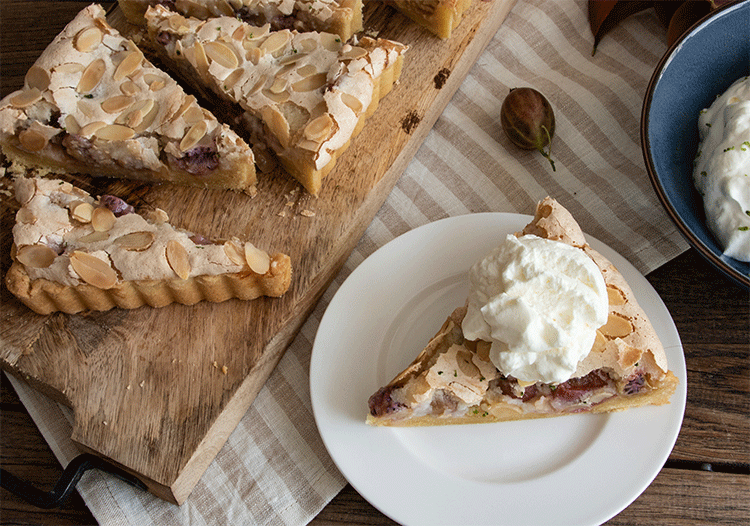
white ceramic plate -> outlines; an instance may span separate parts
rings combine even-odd
[[[412,230],[379,249],[354,270],[334,296],[318,328],[311,359],[311,391],[313,411],[325,446],[342,474],[363,497],[390,518],[404,525],[473,524],[541,525],[546,524],[599,525],[626,508],[655,478],[672,450],[682,422],[686,396],[686,368],[680,339],[668,310],[645,278],[627,260],[591,237],[588,243],[615,264],[630,284],[665,346],[670,367],[681,381],[670,405],[640,408],[610,415],[579,415],[519,422],[407,429],[371,427],[365,424],[368,397],[411,362],[455,307],[464,303],[468,292],[467,271],[472,264],[504,239],[505,235],[522,229],[532,218],[516,214],[485,213],[448,218]]]

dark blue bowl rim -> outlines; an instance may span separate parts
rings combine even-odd
[[[657,176],[653,160],[650,151],[650,143],[648,135],[650,109],[655,89],[663,71],[675,52],[688,37],[697,29],[713,18],[719,17],[727,10],[734,9],[743,4],[750,4],[750,0],[739,0],[724,5],[703,17],[695,23],[686,31],[668,49],[658,63],[646,89],[646,95],[642,109],[640,131],[642,152],[649,178],[659,199],[668,215],[691,246],[695,249],[715,267],[737,283],[750,289],[750,276],[745,275],[735,268],[731,266],[709,247],[687,227],[672,204],[661,182]]]

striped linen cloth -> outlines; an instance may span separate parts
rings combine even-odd
[[[326,307],[345,278],[371,253],[404,232],[444,217],[487,211],[532,214],[537,201],[550,194],[571,211],[586,232],[612,247],[645,274],[688,248],[660,206],[647,177],[640,147],[640,114],[646,87],[656,65],[666,49],[666,32],[651,9],[626,19],[604,38],[593,57],[586,0],[519,0],[451,101],[359,243],[284,356],[262,391],[185,503],[178,508],[97,471],[87,473],[77,487],[100,525],[258,524],[299,525],[308,523],[346,484],[329,457],[316,430],[311,407],[308,379],[312,342]],[[499,124],[500,105],[511,87],[532,86],[546,95],[556,114],[557,130],[551,148],[557,171],[537,152],[520,151],[505,138]],[[20,397],[63,466],[79,453],[69,439],[71,413],[12,378]]]

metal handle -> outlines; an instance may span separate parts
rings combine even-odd
[[[45,492],[33,486],[27,482],[0,468],[0,486],[10,491],[34,506],[44,509],[50,509],[59,507],[66,501],[85,471],[95,468],[109,473],[139,489],[146,490],[146,485],[136,477],[99,457],[89,453],[85,453],[74,458],[64,470],[62,475],[51,491]]]

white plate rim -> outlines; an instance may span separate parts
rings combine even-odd
[[[520,230],[532,218],[526,215],[488,212],[449,217],[415,228],[384,245],[363,261],[336,291],[323,316],[314,341],[310,367],[310,387],[313,412],[323,443],[343,476],[369,502],[387,516],[401,524],[527,524],[560,523],[580,525],[600,524],[619,513],[640,495],[656,477],[671,452],[682,424],[686,398],[686,366],[678,332],[664,303],[650,284],[628,261],[597,239],[586,237],[590,245],[605,256],[622,272],[656,329],[668,355],[670,367],[681,382],[669,405],[636,409],[612,415],[586,415],[512,423],[413,429],[372,428],[364,423],[369,395],[401,369],[383,372],[383,357],[369,351],[383,344],[383,329],[399,323],[390,318],[400,311],[386,308],[395,301],[402,307],[411,300],[409,295],[438,283],[454,280],[457,272],[467,271],[472,262],[495,246],[506,235]],[[466,442],[486,444],[488,435],[508,442],[508,430],[523,435],[523,441],[555,446],[549,438],[556,428],[571,433],[586,430],[587,446],[563,463],[529,478],[487,479],[468,453],[469,477],[442,469],[433,459],[415,458],[413,444],[432,446],[437,439],[448,441],[472,435]],[[641,435],[620,442],[614,447],[612,438],[633,430]],[[426,329],[431,337],[443,320],[435,319]],[[410,349],[403,366],[417,355]]]

